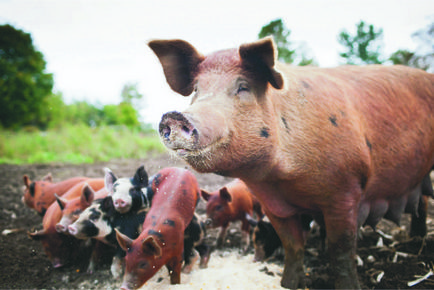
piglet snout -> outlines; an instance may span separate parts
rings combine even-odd
[[[68,227],[68,232],[72,235],[76,235],[77,233],[78,232],[76,227],[72,225],[71,225],[69,226]]]
[[[56,231],[59,233],[63,233],[67,231],[67,228],[63,225],[59,223],[58,222],[55,226]]]
[[[113,201],[115,207],[118,208],[124,208],[128,205],[127,202],[122,199],[116,199],[115,201],[114,199],[114,203]]]
[[[197,143],[198,139],[198,131],[185,115],[179,112],[174,111],[164,114],[160,122],[159,126],[159,130],[160,136],[167,145],[173,149],[188,147],[193,147]],[[183,146],[180,145],[183,144]]]

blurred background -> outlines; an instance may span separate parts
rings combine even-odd
[[[125,0],[0,0],[0,163],[71,162],[90,162],[125,157],[139,158],[143,152],[164,151],[155,132],[162,113],[173,110],[181,110],[188,105],[189,99],[172,92],[166,82],[159,62],[147,45],[150,39],[180,38],[188,41],[204,54],[254,41],[268,35],[273,35],[278,46],[280,60],[295,65],[309,65],[327,67],[345,64],[403,64],[434,72],[434,0],[370,0],[358,1],[334,0],[186,1],[163,0],[157,1]]]

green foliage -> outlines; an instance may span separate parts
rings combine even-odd
[[[126,158],[143,158],[152,152],[159,153],[164,152],[165,149],[160,140],[158,135],[154,130],[147,133],[134,131],[124,127],[114,127],[102,126],[95,129],[83,124],[79,125],[66,125],[59,129],[53,129],[45,132],[37,131],[26,132],[22,130],[17,132],[6,130],[0,130],[0,163],[16,164],[39,163],[50,163],[54,162],[67,163],[90,163],[100,161],[108,161],[113,159]]]
[[[34,48],[30,34],[24,32],[9,25],[0,25],[0,124],[6,128],[16,128],[25,125],[32,125],[42,127],[46,125],[46,118],[47,110],[46,106],[47,99],[51,94],[53,86],[53,78],[51,74],[44,73],[46,64],[42,54]]]
[[[344,46],[345,51],[339,54],[344,60],[346,64],[354,64],[358,65],[365,64],[380,64],[382,63],[380,51],[383,29],[377,29],[372,25],[367,25],[364,21],[360,21],[356,26],[356,31],[354,35],[352,35],[348,32],[344,30],[339,34],[338,40],[341,45]]]
[[[291,32],[285,25],[281,19],[276,19],[268,24],[262,27],[262,28],[258,35],[258,38],[262,38],[268,36],[273,36],[275,42],[277,47],[278,53],[278,59],[283,62],[288,63],[295,64],[300,66],[313,64],[314,60],[306,57],[304,51],[299,48],[300,52],[292,48],[294,45],[289,39]]]

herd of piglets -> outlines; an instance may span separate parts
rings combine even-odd
[[[112,256],[111,273],[115,279],[123,278],[121,289],[138,289],[165,265],[168,270],[171,284],[181,284],[181,272],[189,273],[198,259],[200,268],[206,268],[210,257],[212,247],[205,243],[206,230],[210,228],[221,228],[216,247],[221,249],[229,222],[241,221],[243,240],[240,246],[245,254],[250,243],[250,226],[263,222],[264,214],[259,203],[242,181],[236,179],[215,192],[208,192],[200,188],[195,176],[189,170],[170,167],[161,170],[149,178],[143,164],[136,171],[133,177],[119,178],[108,168],[104,168],[105,173],[104,178],[75,177],[55,183],[51,174],[37,181],[31,181],[27,175],[23,176],[25,187],[22,202],[42,215],[42,229],[28,234],[32,239],[41,241],[43,249],[55,269],[73,262],[73,258],[84,249],[90,252],[87,273],[93,273],[103,257]],[[207,219],[202,221],[201,216],[195,212],[201,198],[207,202]],[[254,247],[262,252],[263,241]],[[280,241],[277,235],[264,238]]]

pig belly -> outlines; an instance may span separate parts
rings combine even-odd
[[[398,195],[388,199],[383,198],[372,200],[365,200],[361,202],[359,207],[358,222],[359,226],[370,225],[373,229],[383,217],[395,223],[399,226],[401,218],[403,213],[417,213],[421,192],[419,188],[415,188],[415,189],[406,194]]]

